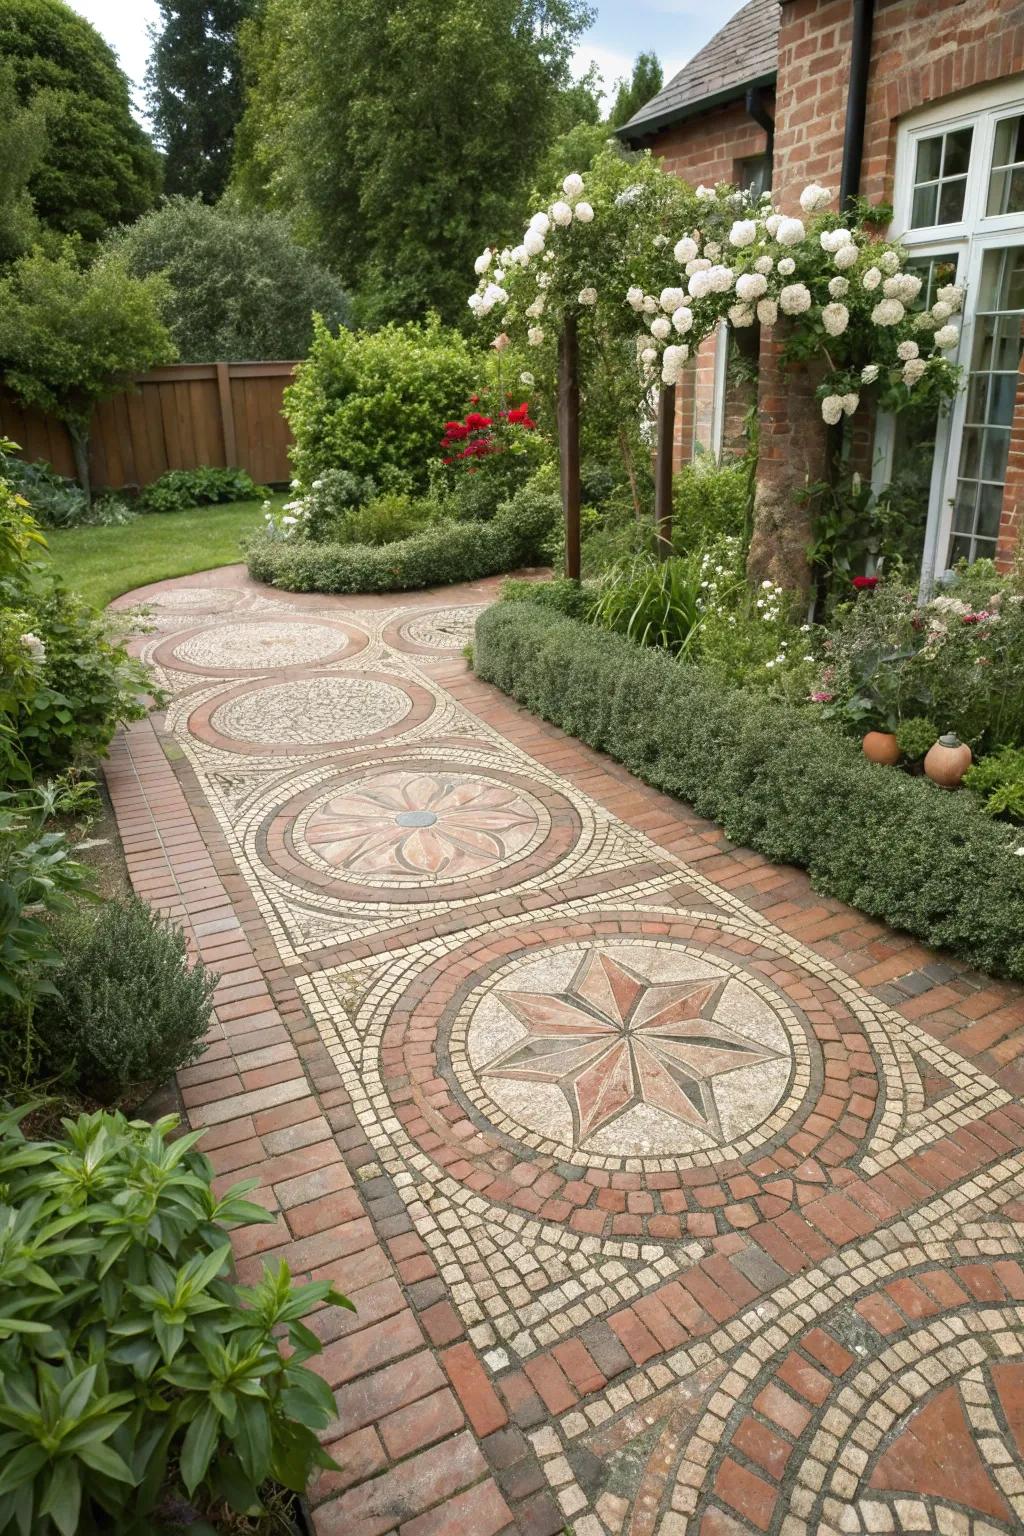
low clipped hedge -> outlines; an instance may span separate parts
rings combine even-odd
[[[474,580],[528,565],[539,557],[542,543],[560,512],[558,495],[526,487],[497,509],[490,522],[440,522],[397,542],[380,545],[298,542],[258,538],[247,549],[248,572],[254,579],[290,592],[367,593],[401,591]]]
[[[707,670],[685,665],[530,601],[505,601],[485,611],[476,624],[475,671],[534,712],[623,764],[642,781],[691,804],[698,813],[721,824],[731,839],[776,861],[806,868],[816,888],[993,974],[1024,979],[1024,858],[1014,855],[1022,835],[986,816],[973,795],[945,792],[927,781],[868,763],[857,745],[805,711],[722,686]]]

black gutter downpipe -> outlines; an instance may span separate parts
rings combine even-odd
[[[763,88],[754,86],[747,89],[745,97],[745,111],[752,120],[766,132],[766,153],[771,161],[773,159],[774,145],[775,121],[766,108]]]
[[[850,201],[859,193],[863,156],[867,93],[874,12],[874,0],[854,0],[849,82],[839,197],[840,211],[846,211]]]

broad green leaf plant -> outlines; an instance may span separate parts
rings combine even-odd
[[[245,1196],[255,1180],[214,1195],[212,1166],[196,1149],[200,1131],[173,1138],[174,1116],[151,1125],[102,1112],[66,1121],[61,1141],[29,1142],[19,1131],[23,1110],[0,1116],[0,1536],[95,1536],[115,1529],[122,1536],[149,1536],[184,1523],[195,1533],[209,1533],[218,1508],[258,1516],[268,1483],[302,1491],[313,1466],[336,1466],[316,1437],[336,1413],[330,1389],[306,1364],[322,1346],[303,1319],[323,1304],[352,1307],[327,1281],[296,1286],[285,1264],[266,1266],[256,1286],[238,1286],[230,1277],[229,1227],[273,1219]]]

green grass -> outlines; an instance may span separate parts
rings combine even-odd
[[[124,526],[48,530],[46,535],[55,568],[71,587],[100,607],[125,592],[156,581],[207,570],[241,561],[240,539],[262,524],[261,502],[256,500],[224,505],[205,506],[178,513],[144,514]]]

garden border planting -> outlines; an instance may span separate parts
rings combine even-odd
[[[499,602],[477,620],[474,662],[477,674],[561,729],[619,761],[640,780],[691,804],[698,813],[722,824],[729,838],[772,859],[807,869],[816,888],[993,973],[1024,979],[1024,857],[1016,857],[1021,834],[987,816],[974,798],[867,762],[856,743],[798,708],[723,687],[709,669],[679,664],[536,603]]]

